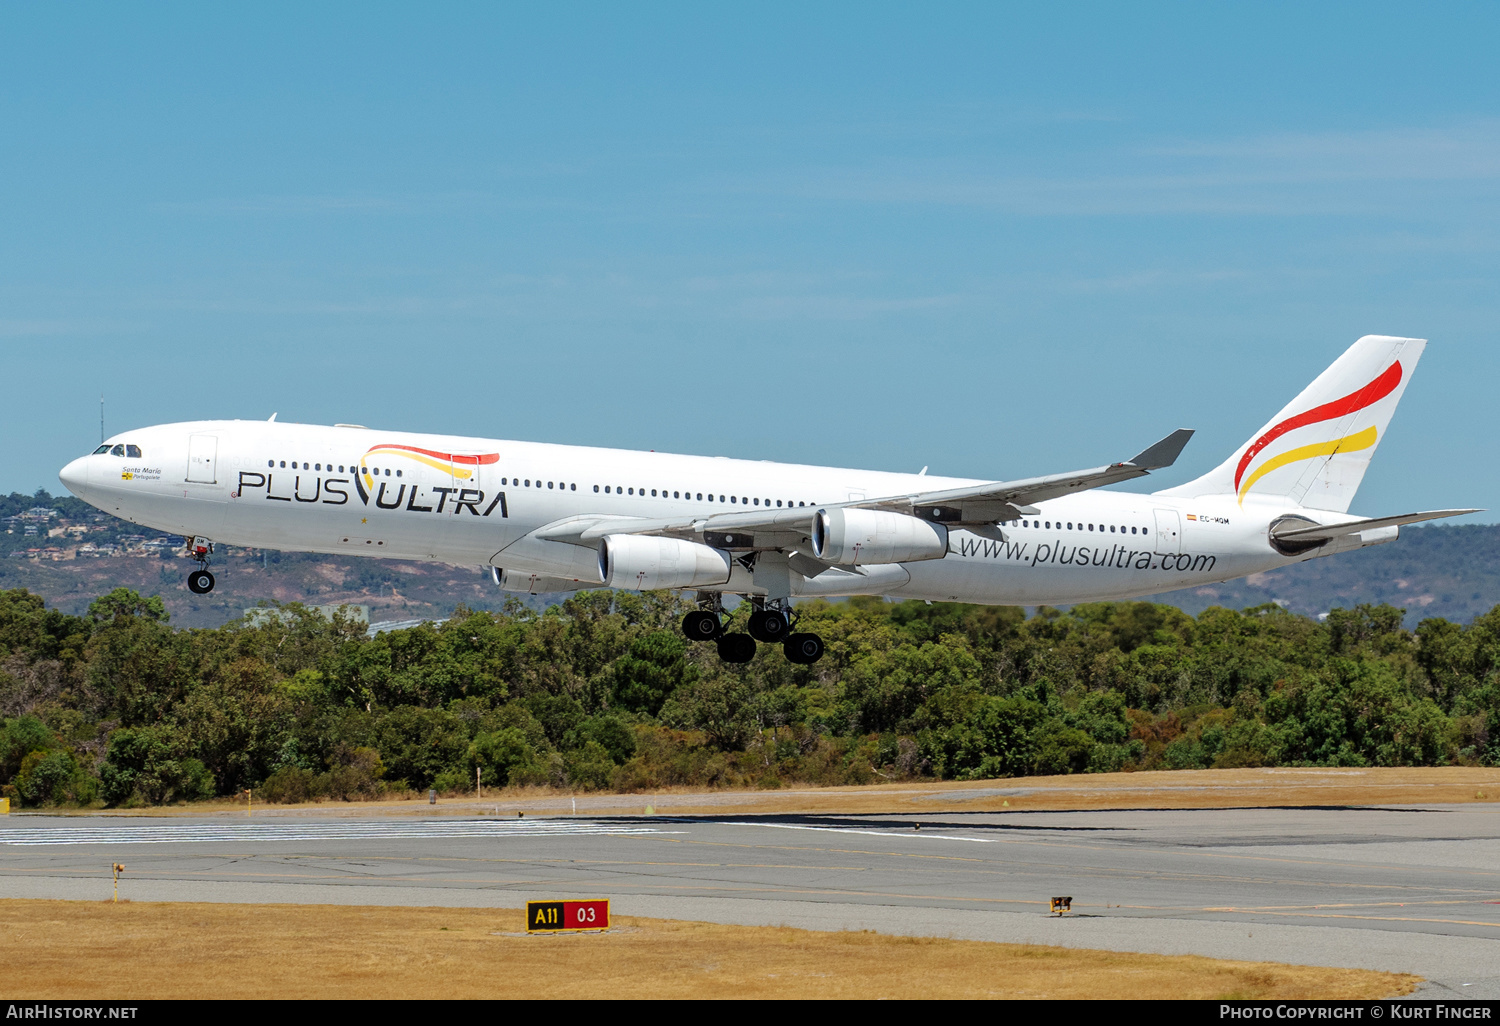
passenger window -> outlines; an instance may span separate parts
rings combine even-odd
[[[722,494],[718,496],[718,501],[721,503],[725,501],[725,498]]]
[[[594,492],[597,493],[600,491],[600,486],[596,485],[593,488]]]
[[[697,493],[696,497],[698,502],[699,501],[703,501],[703,493]]]
[[[651,490],[651,494],[652,498],[657,496],[657,492],[656,488]]]
[[[110,450],[110,454],[116,456],[124,456],[125,453],[124,444],[116,444]]]
[[[275,460],[268,460],[268,468],[274,468],[275,464]]]
[[[525,486],[528,487],[530,486],[530,479],[525,479]]]
[[[280,462],[280,466],[283,470],[284,469],[286,468],[286,464],[285,460]]]
[[[549,490],[553,488],[554,483],[550,481],[546,484]]]
[[[777,500],[776,503],[777,507],[781,507],[782,505],[782,500]]]

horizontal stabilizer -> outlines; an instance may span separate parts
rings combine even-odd
[[[1278,541],[1303,542],[1319,542],[1368,530],[1392,527],[1479,512],[1476,508],[1449,510],[1429,511],[1322,526],[1301,527],[1290,530],[1277,530],[1273,533]],[[1292,525],[1300,521],[1287,521]]]

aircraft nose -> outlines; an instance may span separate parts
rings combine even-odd
[[[81,457],[67,464],[59,473],[59,477],[64,486],[76,496],[82,497],[87,487],[89,462],[87,458]]]

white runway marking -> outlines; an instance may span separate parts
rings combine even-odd
[[[128,825],[105,827],[66,827],[0,830],[0,844],[21,846],[111,844],[238,842],[335,841],[355,839],[418,840],[453,838],[506,838],[602,835],[659,835],[683,833],[646,827],[560,820],[512,821],[449,821],[418,823],[356,823]]]

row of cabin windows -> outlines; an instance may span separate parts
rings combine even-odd
[[[1037,528],[1065,530],[1083,530],[1125,534],[1127,530],[1125,525],[1109,525],[1088,523],[1060,522],[1028,520],[1020,520],[1019,525],[1023,528]],[[1143,527],[1139,528],[1131,526],[1127,529],[1130,534],[1148,534],[1148,529]]]
[[[748,497],[718,495],[717,500],[713,493],[699,493],[674,491],[651,489],[649,493],[651,497],[682,499],[693,501],[701,501],[762,506],[770,507],[774,500]],[[646,496],[648,491],[644,488],[613,486],[613,493]],[[774,501],[776,507],[787,507],[806,506],[806,502],[780,499]],[[612,493],[612,486],[606,485],[602,489],[605,494]],[[601,487],[597,485],[592,487],[595,493],[600,492]]]
[[[322,463],[310,464],[303,461],[300,465],[300,469],[305,470],[311,469],[320,471],[345,473],[345,466],[329,464],[325,467]],[[381,470],[371,468],[366,471],[372,476],[380,476]],[[276,468],[278,464],[277,460],[268,460],[268,468]],[[288,466],[288,462],[283,460],[279,462],[279,467],[285,470]],[[294,460],[290,465],[290,469],[299,469],[299,462]],[[347,473],[355,473],[357,469],[355,465],[349,465]],[[384,476],[391,476],[391,470],[385,469]],[[394,475],[401,478],[402,472],[398,469]]]
[[[519,487],[532,487],[541,488],[545,485],[547,489],[567,490],[576,491],[577,487],[576,483],[571,484],[559,482],[537,480],[533,483],[531,479],[516,479],[501,478],[501,486],[508,485]]]
[[[136,444],[103,444],[96,449],[93,454],[108,454],[119,457],[142,458],[142,449]]]
[[[345,465],[328,464],[326,468],[320,463],[310,464],[302,461],[299,469],[345,473]],[[533,487],[576,491],[578,485],[559,482],[536,480]],[[519,479],[510,479],[504,476],[501,480],[501,486],[532,487],[534,482],[530,479]],[[371,476],[392,476],[392,469],[366,468],[365,472]],[[278,461],[268,459],[268,467],[273,468],[277,467]],[[403,470],[395,469],[394,476],[398,478],[403,477]],[[298,469],[299,465],[297,461],[291,461],[291,469]],[[348,473],[356,472],[356,466],[349,464]],[[287,461],[279,461],[279,468],[287,468]]]
[[[531,487],[575,491],[578,484],[571,483],[525,479],[511,479],[502,476],[501,486]],[[717,496],[717,502],[772,507],[773,500],[768,498],[721,495]],[[602,491],[607,494],[647,495],[647,489],[604,485]],[[807,506],[806,501],[783,500],[774,500],[774,507]],[[669,496],[675,499],[685,498],[694,501],[695,493],[689,492],[672,491]],[[299,469],[321,471],[326,470],[321,463],[311,464],[302,462]],[[696,493],[696,501],[715,502],[716,498],[713,493]],[[668,497],[668,489],[650,489],[650,497]],[[382,472],[379,468],[369,468],[366,472],[372,476],[381,476]],[[268,459],[268,467],[277,468],[278,461]],[[392,477],[392,471],[388,468],[383,471],[385,477]],[[328,464],[327,472],[335,472],[335,464]],[[338,465],[336,469],[340,473],[345,473],[345,465]],[[279,461],[280,468],[287,469],[287,461]],[[298,469],[298,461],[292,461],[290,469]],[[399,478],[403,476],[403,472],[398,468],[394,475]],[[592,489],[597,493],[601,491],[601,486],[595,485]],[[354,473],[356,469],[352,464],[348,471]],[[140,455],[137,448],[133,455]]]

